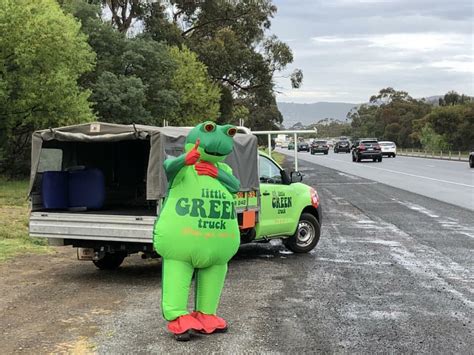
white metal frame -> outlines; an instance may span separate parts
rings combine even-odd
[[[268,154],[271,158],[271,135],[288,134],[293,134],[294,142],[295,146],[294,147],[294,153],[295,171],[298,171],[297,145],[297,138],[298,134],[317,134],[317,129],[311,130],[283,130],[275,131],[277,130],[265,131],[251,131],[250,129],[243,127],[239,127],[239,129],[244,129],[249,131],[248,134],[261,135],[268,135]]]

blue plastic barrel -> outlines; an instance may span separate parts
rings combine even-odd
[[[105,198],[105,181],[103,173],[98,169],[90,168],[92,169],[77,170],[69,171],[69,207],[72,208],[101,209],[103,206]]]
[[[44,171],[42,177],[42,197],[43,205],[45,209],[68,209],[68,179],[69,173],[64,171]]]

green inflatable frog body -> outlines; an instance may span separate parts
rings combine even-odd
[[[233,138],[237,129],[231,125],[220,126],[210,121],[201,124],[192,129],[186,139],[185,154],[165,161],[164,165],[169,185],[168,193],[159,217],[155,223],[153,240],[155,249],[162,257],[162,307],[164,318],[169,321],[168,328],[175,334],[186,337],[190,329],[210,333],[227,329],[224,319],[215,316],[227,270],[227,263],[237,251],[240,244],[240,235],[234,203],[234,194],[239,191],[240,183],[232,174],[232,169],[222,161],[233,151]],[[194,274],[196,279],[195,311],[189,315],[187,308],[190,284]]]

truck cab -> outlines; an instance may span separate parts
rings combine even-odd
[[[92,260],[99,269],[113,269],[119,267],[126,256],[138,252],[142,253],[142,257],[158,257],[152,246],[152,230],[166,194],[167,182],[162,166],[167,156],[177,156],[183,152],[185,138],[190,128],[123,125],[96,122],[85,124],[38,131],[33,134],[30,191],[31,210],[29,223],[30,237],[47,237],[51,245],[69,245],[78,248],[78,259],[83,260]],[[285,246],[295,253],[309,252],[317,245],[320,236],[321,212],[319,197],[315,189],[302,183],[302,175],[297,172],[288,173],[265,153],[258,151],[256,136],[246,133],[234,136],[234,149],[227,162],[241,182],[241,191],[236,194],[236,210],[239,222],[242,243],[281,238]]]
[[[313,249],[318,243],[320,234],[321,212],[319,196],[314,188],[301,183],[303,176],[296,171],[289,174],[265,153],[259,151],[259,175],[261,200],[260,205],[260,219],[256,227],[256,240],[267,238],[282,238],[286,247],[295,253],[307,252]]]

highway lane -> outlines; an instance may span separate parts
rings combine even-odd
[[[298,159],[318,164],[351,175],[365,178],[432,198],[474,211],[474,169],[470,169],[467,162],[463,162],[429,159],[409,157],[384,158],[381,163],[375,163],[369,160],[358,163],[352,162],[351,154],[342,153],[336,154],[330,151],[329,155],[316,154],[312,155],[306,152],[298,152]],[[294,152],[286,149],[276,149],[281,153],[293,156]]]

